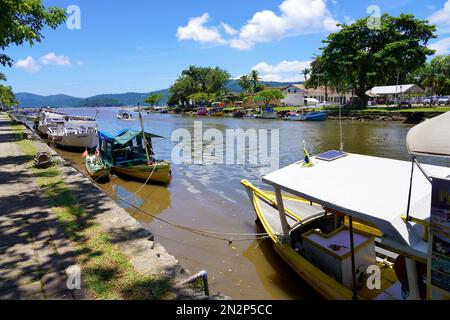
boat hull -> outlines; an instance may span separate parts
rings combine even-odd
[[[277,113],[275,112],[266,112],[268,113],[264,113],[256,114],[255,117],[257,119],[277,119]]]
[[[318,112],[316,113],[300,115],[290,116],[287,119],[291,121],[323,121],[327,119],[327,113],[323,112]]]
[[[91,177],[92,178],[96,180],[109,180],[111,172],[110,168],[102,163],[102,164],[98,165],[92,164],[89,159],[89,157],[87,157],[85,163],[86,169],[88,173]]]
[[[134,179],[146,181],[148,178],[148,181],[157,183],[166,184],[170,181],[171,177],[171,173],[170,164],[164,161],[151,165],[142,165],[134,166],[130,167],[117,165],[113,166],[113,171],[117,173],[128,177]]]
[[[58,136],[53,136],[49,135],[49,139],[51,139],[57,146],[65,148],[82,149],[93,149],[97,146],[98,142],[98,132],[91,132],[89,133],[77,134]]]

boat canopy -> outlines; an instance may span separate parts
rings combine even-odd
[[[450,111],[434,118],[427,120],[411,129],[407,136],[407,147],[410,154],[415,155],[440,156],[441,157],[450,157]]]
[[[126,128],[122,130],[115,135],[113,136],[103,131],[99,131],[99,135],[102,140],[111,141],[109,142],[113,141],[117,143],[122,145],[127,143],[131,140],[138,136],[142,136],[142,132]],[[146,137],[151,138],[164,138],[158,135],[146,132],[145,131]]]
[[[348,155],[333,161],[326,161],[313,158],[314,167],[302,167],[303,161],[291,165],[269,174],[263,178],[263,182],[290,193],[322,205],[326,209],[342,213],[363,221],[374,223],[384,235],[379,241],[389,246],[420,257],[425,258],[428,245],[423,239],[423,225],[412,222],[405,222],[402,216],[406,216],[411,172],[411,162],[353,154]],[[411,198],[411,216],[421,220],[429,220],[431,201],[431,184],[420,170],[415,170],[413,177],[413,186]],[[427,165],[422,165],[431,177],[450,178],[450,168]]]

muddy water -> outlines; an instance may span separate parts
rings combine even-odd
[[[255,226],[255,215],[250,206],[240,180],[245,178],[260,186],[261,168],[257,165],[172,165],[173,179],[169,187],[146,185],[137,195],[133,194],[141,187],[141,183],[114,177],[105,187],[123,197],[128,198],[133,204],[157,216],[183,225],[229,233],[253,233],[258,231]],[[155,235],[155,240],[159,242],[185,266],[193,273],[205,268],[209,272],[211,290],[223,292],[235,299],[310,299],[319,297],[273,252],[269,241],[228,242],[204,237],[171,227],[135,210],[124,203],[120,203],[125,209]],[[310,152],[314,154],[339,147],[338,121],[328,121],[319,123],[245,119],[196,117],[166,114],[150,114],[145,120],[145,130],[169,138],[174,130],[180,128],[193,132],[194,120],[201,120],[204,130],[214,128],[223,132],[227,129],[279,129],[280,143],[280,166],[284,166],[302,158],[301,144],[305,139]],[[404,139],[410,126],[396,123],[375,123],[343,122],[345,151],[408,160]],[[115,118],[117,109],[101,108],[98,117],[100,129],[114,134],[125,127],[139,129],[139,121],[122,121]],[[159,159],[170,159],[173,143],[170,139],[154,143],[154,149]],[[61,152],[63,156],[81,168],[83,167],[80,154]],[[70,114],[94,115],[93,109],[65,109]]]

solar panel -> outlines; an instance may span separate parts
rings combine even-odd
[[[327,161],[333,161],[346,156],[348,155],[347,153],[335,150],[331,150],[323,153],[317,156],[316,155],[316,159]]]

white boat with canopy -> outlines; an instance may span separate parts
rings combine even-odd
[[[408,136],[408,149],[413,156],[412,169],[411,162],[333,151],[306,160],[314,165],[305,165],[305,161],[300,161],[264,176],[261,181],[273,187],[273,192],[260,190],[247,181],[243,181],[259,221],[273,241],[275,250],[301,277],[326,298],[333,299],[420,299],[450,297],[448,290],[439,296],[433,295],[430,283],[430,254],[432,234],[430,219],[430,209],[432,201],[432,180],[450,181],[450,168],[432,165],[421,165],[415,158],[414,154],[450,156],[450,130],[448,113],[413,128]],[[374,266],[381,270],[380,286],[370,287],[371,271]],[[413,170],[416,165],[421,170]],[[440,138],[434,139],[437,132]]]

